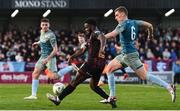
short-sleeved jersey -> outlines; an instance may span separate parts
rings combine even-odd
[[[117,28],[116,26],[115,31],[119,33],[120,43],[122,47],[122,53],[126,53],[124,54],[136,52],[137,50],[135,46],[135,40],[136,40],[138,36],[138,32],[139,28],[138,30],[139,26],[138,28],[139,23],[143,23],[141,22],[143,21],[133,20],[127,19],[129,20],[126,20],[123,22],[117,25]]]
[[[53,47],[56,45],[57,45],[56,37],[54,33],[50,30],[46,31],[48,32],[41,32],[40,37],[40,42],[41,52],[41,56],[47,57],[49,55],[51,55],[49,54],[53,51]]]
[[[103,58],[99,57],[99,52],[101,47],[101,43],[99,39],[98,40],[99,35],[104,34],[97,29],[96,30],[92,32],[88,40],[87,39],[87,43],[85,47],[87,47],[88,54],[87,57],[88,57],[87,62],[86,60],[84,67],[83,65],[82,69],[84,72],[88,72],[93,75],[97,75],[96,76],[102,73],[103,70],[105,66],[106,60],[105,62],[105,58]]]

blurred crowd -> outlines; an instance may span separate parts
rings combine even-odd
[[[154,35],[155,39],[153,40],[148,41],[147,38],[147,34],[145,30],[140,29],[140,32],[138,36],[139,36],[137,40],[136,45],[140,54],[140,58],[143,62],[144,60],[165,61],[170,61],[170,63],[173,61],[178,60],[180,57],[180,28],[164,28],[156,27],[154,30]],[[41,52],[39,47],[32,47],[32,43],[36,41],[38,41],[40,33],[39,34],[39,29],[35,29],[31,28],[25,31],[21,31],[20,29],[16,28],[11,28],[11,29],[4,31],[0,32],[0,61],[15,61],[19,62],[23,61],[28,62],[35,62],[37,61],[39,57]],[[56,34],[59,51],[59,54],[65,56],[58,56],[58,63],[61,63],[66,62],[69,55],[73,54],[76,49],[78,45],[77,33],[76,31],[64,30],[54,30],[55,34]],[[107,41],[106,48],[107,55],[106,56],[108,60],[110,60],[115,57],[118,52],[116,47],[121,45],[117,43],[119,40],[117,36],[117,39],[110,39]],[[83,57],[79,57],[74,61],[81,62],[84,60]],[[105,31],[106,34],[109,31]]]

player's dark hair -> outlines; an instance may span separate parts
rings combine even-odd
[[[77,34],[81,34],[86,33],[82,30],[78,30],[77,33]]]
[[[123,12],[127,15],[125,16],[128,16],[128,9],[127,11],[126,7],[122,6],[118,6],[120,7],[116,8],[114,12],[120,11],[118,12]]]
[[[43,18],[42,17],[41,22],[45,22],[49,23],[49,19],[45,18]]]
[[[88,19],[83,23],[85,23],[95,26],[97,25],[95,20],[93,19]]]

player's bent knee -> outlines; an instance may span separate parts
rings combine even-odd
[[[40,75],[41,71],[37,68],[35,68],[32,74],[32,76],[34,79],[38,79]]]
[[[38,79],[40,74],[36,73],[33,73],[32,76],[34,79]]]
[[[59,77],[56,73],[54,76],[54,79],[60,79],[60,75]]]
[[[90,84],[90,88],[93,90],[94,89],[94,85]]]
[[[108,68],[106,72],[106,74],[108,74],[112,72],[112,68]]]
[[[94,85],[90,85],[90,88],[95,91],[96,89]]]
[[[56,80],[61,78],[56,74],[54,73],[53,75],[49,76],[51,79],[55,79]]]
[[[99,86],[92,84],[90,84],[90,88],[95,91],[99,88]]]

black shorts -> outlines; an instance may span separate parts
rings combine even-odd
[[[89,60],[86,62],[80,67],[81,71],[83,71],[83,72],[91,75],[91,76],[99,74],[97,75],[101,75],[101,74],[103,71],[106,63],[104,59],[92,59],[90,60]]]

